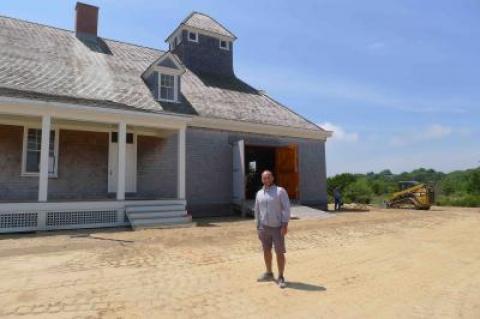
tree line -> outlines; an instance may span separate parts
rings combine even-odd
[[[434,187],[435,193],[435,202],[437,205],[454,206],[480,207],[480,167],[472,169],[455,171],[448,173],[422,168],[411,171],[398,174],[394,174],[388,169],[376,173],[372,172],[365,174],[356,174],[344,173],[336,175],[327,179],[327,186],[329,198],[332,201],[333,191],[338,186],[341,190],[343,201],[347,203],[381,204],[391,194],[399,190],[399,181],[415,181],[428,184]]]

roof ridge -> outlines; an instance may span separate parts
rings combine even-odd
[[[75,31],[59,27],[46,24],[18,18],[8,16],[0,14],[0,18],[3,18],[17,21],[21,22],[35,25],[51,29],[53,29],[73,34],[76,32]],[[99,37],[103,40],[120,43],[136,47],[148,49],[164,53],[168,51],[156,48],[146,46],[133,43],[120,40],[112,39],[99,36]]]
[[[236,39],[237,38],[233,32],[232,32],[221,23],[214,18],[208,14],[201,12],[197,11],[193,11],[179,24],[181,25],[186,23],[194,14],[198,14],[206,17],[212,20],[216,23],[226,31],[234,38]]]

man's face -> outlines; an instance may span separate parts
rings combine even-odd
[[[262,181],[263,185],[268,187],[272,185],[274,180],[274,178],[271,172],[264,172],[262,175]]]

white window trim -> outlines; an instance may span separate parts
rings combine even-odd
[[[229,41],[224,40],[220,39],[219,40],[219,48],[223,50],[229,51],[230,50],[229,45]],[[221,43],[222,43],[223,40],[226,44],[226,47],[222,47]]]
[[[22,160],[21,177],[38,177],[40,173],[32,172],[26,172],[26,162],[28,142],[28,129],[42,129],[41,125],[32,125],[30,126],[24,126],[23,139],[22,156]],[[54,155],[56,159],[55,164],[55,174],[49,174],[49,178],[58,178],[58,174],[59,152],[59,128],[52,128],[51,131],[55,131],[54,150]]]
[[[158,100],[161,101],[174,103],[178,103],[178,87],[179,87],[178,83],[179,77],[177,74],[166,72],[158,72]],[[161,78],[162,74],[165,75],[173,76],[174,80],[173,87],[174,92],[174,96],[173,100],[172,100],[161,98]]]
[[[199,41],[199,33],[194,31],[188,31],[187,36],[188,41],[193,42],[194,42],[198,43]],[[190,34],[195,34],[195,40],[193,40],[190,38]]]

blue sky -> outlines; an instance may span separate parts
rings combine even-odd
[[[480,166],[480,0],[424,1],[411,0],[353,1],[342,0],[294,1],[198,1],[92,0],[86,2],[100,6],[100,36],[166,50],[164,39],[193,10],[206,13],[214,17],[237,35],[234,52],[236,74],[257,88],[266,90],[270,95],[313,121],[336,131],[335,137],[327,142],[327,170],[329,175],[341,172],[368,172],[389,168],[396,172],[424,167],[447,171]],[[27,1],[18,0],[0,2],[0,14],[69,29],[73,29],[75,1]]]

